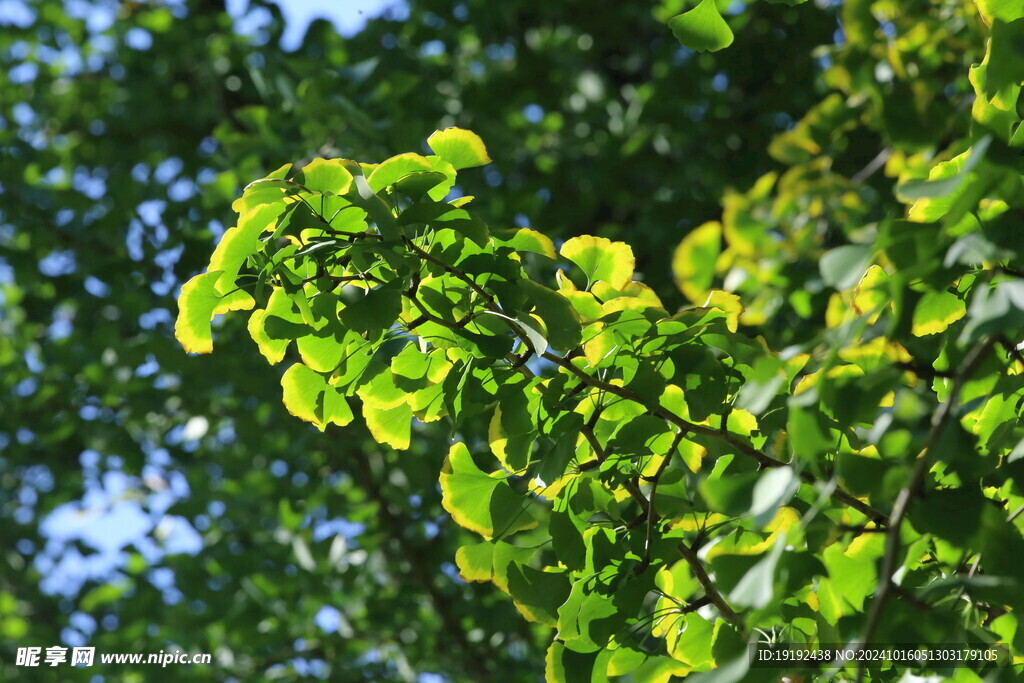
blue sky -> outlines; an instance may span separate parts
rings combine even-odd
[[[39,520],[44,546],[38,549],[27,538],[18,541],[18,549],[25,554],[36,553],[35,562],[42,576],[41,587],[46,593],[73,596],[95,581],[122,587],[133,553],[138,553],[151,568],[145,575],[171,605],[182,599],[172,570],[158,566],[165,555],[200,553],[204,543],[201,533],[226,510],[218,500],[193,521],[171,513],[174,504],[190,496],[190,486],[163,448],[154,447],[146,451],[147,464],[139,476],[122,471],[122,458],[86,449],[79,456],[85,482],[83,499],[62,504]],[[328,19],[342,35],[351,36],[362,30],[367,21],[381,15],[389,7],[404,6],[404,0],[270,0],[281,7],[287,25],[281,44],[287,51],[298,47],[310,23],[317,18]],[[54,488],[53,472],[42,464],[27,471],[14,521],[25,524],[31,521],[40,498]],[[355,547],[363,526],[340,519],[309,519],[314,542],[337,536],[349,547]],[[66,12],[87,20],[91,31],[104,31],[114,20],[114,3],[91,3],[66,0]],[[205,417],[195,416],[166,435],[167,443],[181,443],[186,451],[196,451],[211,425]],[[0,25],[30,26],[35,17],[31,0],[0,0]],[[84,645],[98,626],[95,619],[83,612],[74,612],[61,638],[64,645]],[[236,20],[236,28],[243,32],[265,21],[266,12],[249,12],[250,0],[227,0],[228,10]],[[56,252],[38,264],[44,277],[75,271],[74,252]],[[139,206],[141,220],[157,235],[167,230],[161,223],[164,202],[147,202]],[[153,181],[170,185],[181,171],[181,161],[171,158],[153,170]],[[348,627],[338,615],[325,607],[315,621],[326,632],[345,633]],[[75,176],[72,181],[86,194],[96,200],[105,193],[104,181]],[[159,364],[152,357],[136,369],[136,376],[159,378]],[[108,287],[96,278],[88,278],[85,287],[99,299],[107,296]],[[137,49],[147,49],[152,39],[142,30],[128,41],[138,41]],[[100,409],[87,405],[80,414],[84,421],[100,418]],[[34,394],[39,383],[27,380],[18,386],[22,396]],[[18,104],[14,111],[22,111],[25,126],[35,117],[28,104]],[[286,463],[277,460],[270,470],[281,478],[289,474]],[[20,443],[31,443],[35,435],[25,427],[15,436]],[[0,258],[0,283],[11,280],[11,270]],[[67,320],[63,328],[51,327],[51,335],[70,335],[71,325]],[[135,239],[142,240],[143,222],[138,222],[135,238],[129,230],[129,252]],[[215,435],[218,440],[233,440],[233,430]],[[36,70],[31,69],[18,78],[34,79]],[[362,561],[357,551],[349,553],[350,562]],[[173,277],[163,285],[168,293],[175,284]],[[183,188],[182,201],[196,190]],[[150,182],[148,170],[137,181]],[[0,441],[0,452],[8,444]]]
[[[405,4],[402,0],[271,0],[282,9],[286,20],[286,30],[282,40],[282,46],[289,50],[297,48],[309,25],[314,19],[323,18],[331,21],[340,34],[350,36],[360,31],[368,20],[379,16],[387,7]],[[228,0],[228,11],[237,16],[243,14],[248,7],[250,0]]]

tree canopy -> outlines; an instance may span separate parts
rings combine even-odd
[[[1002,661],[920,668],[956,681],[1013,680],[1022,669],[1022,609],[1024,290],[1020,251],[1024,7],[994,0],[692,3],[411,2],[345,39],[318,21],[294,53],[277,48],[283,26],[276,7],[256,2],[236,26],[219,1],[113,4],[44,0],[12,10],[0,33],[0,330],[4,570],[0,587],[3,678],[17,677],[16,646],[89,643],[101,650],[212,652],[212,665],[162,669],[169,678],[387,680],[780,680],[781,670],[749,668],[747,642],[998,645]],[[851,664],[839,679],[900,680],[907,667],[860,669]],[[77,674],[145,679],[146,669],[122,668]],[[820,665],[792,668],[809,681]]]

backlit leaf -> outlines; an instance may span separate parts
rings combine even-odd
[[[599,280],[607,283],[616,289],[622,289],[632,278],[635,262],[631,246],[621,242],[613,242],[605,238],[589,236],[578,236],[567,240],[560,249],[560,254],[580,267],[587,277],[590,285]]]
[[[427,140],[428,145],[438,156],[448,162],[457,170],[485,165],[492,162],[481,138],[473,132],[455,127],[451,127],[433,133]]]
[[[683,45],[693,50],[700,51],[718,51],[730,45],[733,41],[733,33],[719,12],[715,0],[703,0],[696,7],[685,13],[678,15],[669,21],[669,26],[677,40]]]
[[[521,530],[534,527],[537,523],[528,509],[529,499],[515,493],[501,477],[484,473],[476,465],[464,443],[456,443],[451,447],[440,477],[443,506],[460,525],[482,535],[486,538],[504,537]]]

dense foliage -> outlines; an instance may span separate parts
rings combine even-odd
[[[410,680],[430,670],[458,680],[627,674],[652,681],[716,665],[719,680],[773,679],[770,671],[745,671],[742,640],[997,642],[1020,654],[1021,470],[1022,327],[1019,126],[1021,12],[1015,3],[848,1],[838,8],[713,2],[567,8],[548,2],[411,2],[408,17],[376,22],[350,41],[317,24],[295,55],[260,46],[281,28],[274,16],[252,36],[235,35],[216,1],[126,6],[105,26],[46,0],[1,32],[3,173],[1,382],[9,398],[0,414],[5,555],[0,605],[7,668],[16,645],[85,639],[106,650],[185,648],[216,653],[215,675]],[[245,190],[208,270],[184,287],[178,335],[195,350],[207,350],[213,311],[257,306],[247,323],[264,356],[281,364],[286,407],[327,434],[281,416],[279,380],[242,341],[248,316],[229,315],[215,325],[220,350],[212,359],[186,359],[168,335],[175,285],[204,264],[239,184],[288,160],[339,156],[385,163],[320,161],[284,168]],[[56,522],[79,510],[100,523],[139,510],[141,540],[60,532]],[[477,137],[449,128],[421,147],[424,132],[453,125],[475,129],[497,161],[454,179],[456,169],[489,161]],[[183,525],[201,531],[201,550],[171,532]],[[898,679],[902,671],[869,671],[877,680]],[[968,666],[946,676],[979,681]]]

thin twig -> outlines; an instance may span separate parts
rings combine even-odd
[[[647,511],[647,520],[644,556],[640,564],[634,572],[639,576],[651,563],[651,548],[654,525],[659,519],[655,504],[655,499],[660,477],[675,454],[685,432],[679,431],[675,436],[673,441],[666,453],[656,472],[651,478],[652,483],[649,498],[649,505]]]
[[[600,380],[583,371],[570,361],[550,352],[545,352],[542,357],[562,367],[591,386],[644,406],[654,415],[662,418],[686,432],[708,437],[725,442],[743,454],[754,459],[763,468],[788,466],[788,463],[775,459],[760,451],[730,432],[705,425],[690,422],[659,406],[655,408],[650,407],[642,399],[629,389]],[[860,512],[873,521],[883,525],[887,519],[886,515],[837,487],[831,494],[835,499]],[[803,470],[799,476],[808,484],[815,485],[819,483],[812,473]]]
[[[677,545],[680,553],[690,566],[695,576],[705,591],[705,596],[719,611],[725,620],[739,627],[738,615],[735,611],[725,600],[719,592],[704,568],[695,551],[683,543]]]
[[[908,482],[899,493],[890,516],[885,549],[879,581],[872,604],[867,616],[861,642],[862,646],[871,643],[880,620],[885,604],[894,586],[893,577],[900,548],[901,527],[912,501],[919,491],[929,468],[932,452],[944,433],[951,415],[958,401],[962,386],[996,340],[989,338],[976,345],[966,356],[952,384],[947,401],[941,404],[933,416],[931,428],[922,451],[918,455]],[[862,681],[866,671],[865,662],[858,664],[857,681]]]

